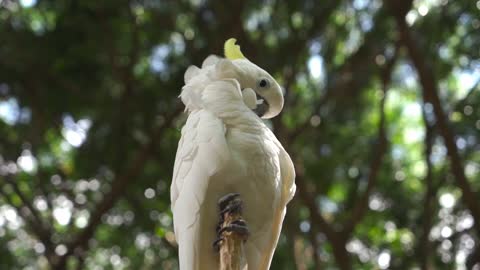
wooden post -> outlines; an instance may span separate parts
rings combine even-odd
[[[221,236],[223,239],[220,244],[220,249],[219,253],[220,257],[220,270],[247,270],[244,248],[245,236],[238,233],[234,231],[225,230]],[[242,219],[242,213],[241,209],[232,213],[231,212],[227,212],[223,214],[223,222],[221,228],[227,227],[231,225],[233,221]]]

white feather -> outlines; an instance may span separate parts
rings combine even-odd
[[[191,79],[196,76],[200,73],[200,70],[197,66],[193,65],[191,66],[189,66],[184,75],[184,80],[185,84],[188,84]]]
[[[257,98],[256,94],[254,90],[250,88],[247,88],[242,91],[242,95],[244,103],[248,106],[247,107],[253,110],[254,109],[257,107]]]
[[[200,245],[195,239],[201,233],[199,230],[199,218],[201,209],[209,183],[210,177],[216,173],[223,165],[228,160],[229,152],[225,139],[225,128],[222,122],[210,112],[203,110],[191,113],[186,124],[182,130],[182,138],[180,141],[175,162],[173,181],[171,187],[171,193],[172,209],[174,216],[174,225],[175,233],[179,246],[179,257],[181,269],[199,269],[197,264]]]
[[[209,66],[214,65],[219,61],[220,61],[221,58],[215,55],[211,55],[209,56],[203,61],[202,65],[202,69]]]

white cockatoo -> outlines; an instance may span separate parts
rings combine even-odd
[[[171,199],[175,234],[179,247],[179,261],[181,270],[215,270],[219,268],[219,255],[212,246],[217,237],[216,227],[219,221],[218,200],[228,194],[237,192],[243,201],[243,218],[249,231],[249,236],[244,245],[244,252],[248,270],[264,270],[269,269],[274,251],[278,241],[286,211],[286,206],[295,193],[295,171],[291,159],[280,143],[261,118],[267,119],[278,115],[282,109],[284,101],[281,88],[271,75],[244,57],[234,39],[229,39],[225,44],[225,59],[212,55],[205,59],[201,68],[190,66],[184,74],[185,85],[182,89],[181,98],[186,107],[188,118],[182,130],[175,161],[171,191]]]

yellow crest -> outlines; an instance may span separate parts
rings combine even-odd
[[[227,40],[224,45],[224,53],[226,58],[230,60],[241,59],[246,59],[246,58],[242,53],[240,49],[240,46],[235,44],[236,43],[236,39],[235,38],[231,38]]]

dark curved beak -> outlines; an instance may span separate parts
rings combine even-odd
[[[257,93],[257,106],[253,111],[260,117],[264,116],[267,111],[268,111],[270,106],[266,99],[261,96]]]

